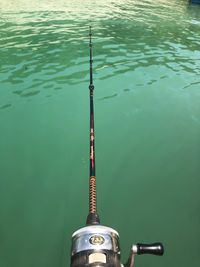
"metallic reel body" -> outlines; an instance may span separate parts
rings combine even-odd
[[[72,237],[71,260],[71,267],[134,267],[134,259],[135,255],[146,254],[163,255],[164,251],[163,247],[161,243],[156,243],[148,245],[146,244],[138,244],[132,246],[129,258],[125,265],[121,264],[120,257],[121,254],[119,242],[119,235],[117,231],[109,227],[104,226],[100,225],[91,225],[80,229],[73,233]]]
[[[88,267],[92,266],[99,267],[121,267],[120,258],[119,235],[114,229],[105,226],[99,225],[91,225],[80,229],[73,233],[72,238],[71,261],[71,267]]]

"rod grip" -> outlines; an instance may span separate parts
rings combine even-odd
[[[137,253],[138,255],[145,254],[151,254],[159,256],[162,256],[164,253],[164,248],[162,243],[158,242],[150,244],[138,243],[137,246]]]

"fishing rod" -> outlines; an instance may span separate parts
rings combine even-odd
[[[139,243],[132,246],[128,260],[126,264],[122,264],[120,258],[121,250],[120,252],[119,237],[118,232],[112,228],[100,224],[100,219],[97,211],[96,188],[95,159],[95,146],[94,123],[94,105],[93,94],[94,92],[93,75],[92,41],[92,38],[91,25],[89,31],[90,71],[90,82],[89,86],[90,106],[90,157],[89,180],[89,212],[86,221],[86,226],[75,231],[72,235],[71,260],[71,267],[134,267],[134,259],[135,255],[146,254],[163,255],[164,251],[163,245],[159,242],[151,244],[143,244]]]

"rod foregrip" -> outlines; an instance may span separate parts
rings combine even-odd
[[[139,243],[135,246],[137,246],[137,253],[138,255],[145,254],[151,254],[159,256],[162,256],[164,253],[164,248],[162,244],[163,243],[157,242],[155,243],[149,244]]]

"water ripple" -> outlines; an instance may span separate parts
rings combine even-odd
[[[41,91],[60,90],[75,85],[88,82],[88,22],[93,18],[94,66],[95,81],[106,80],[113,77],[134,77],[140,73],[141,79],[147,71],[151,70],[151,75],[146,75],[145,80],[141,83],[151,85],[163,79],[169,79],[187,73],[190,80],[181,87],[186,89],[189,84],[194,85],[194,76],[200,74],[200,57],[199,14],[193,9],[186,6],[183,1],[171,1],[170,4],[162,0],[152,1],[101,1],[85,1],[83,6],[80,1],[58,1],[60,5],[55,5],[55,1],[51,1],[39,3],[33,3],[32,10],[21,0],[16,8],[12,8],[12,4],[1,0],[0,9],[1,14],[0,25],[0,48],[2,52],[0,77],[1,83],[11,87],[13,94],[17,97],[37,97]],[[107,98],[114,95],[110,94]]]

